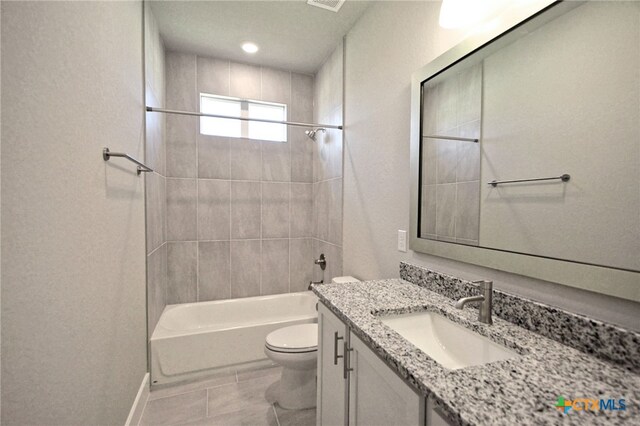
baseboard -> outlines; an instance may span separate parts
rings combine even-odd
[[[149,382],[150,376],[147,372],[143,378],[143,379],[133,404],[130,410],[128,417],[126,421],[125,426],[137,426],[140,421],[147,401],[149,396],[150,391]]]

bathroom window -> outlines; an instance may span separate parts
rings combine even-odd
[[[235,98],[200,93],[200,112],[210,114],[280,121],[287,121],[287,108],[286,104],[264,102]],[[264,140],[278,142],[287,142],[287,132],[286,125],[253,121],[246,121],[208,117],[200,117],[200,133],[207,135]]]

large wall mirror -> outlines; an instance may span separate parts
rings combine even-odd
[[[412,91],[412,249],[635,300],[640,300],[640,42],[640,2],[564,2],[555,4],[491,39],[468,40],[415,73]]]

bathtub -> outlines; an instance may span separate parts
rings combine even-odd
[[[304,292],[195,303],[168,305],[163,312],[150,339],[151,361],[151,380],[153,385],[159,385],[195,379],[226,369],[250,365],[268,360],[263,350],[266,335],[280,327],[304,323],[317,322],[316,297],[311,291]]]

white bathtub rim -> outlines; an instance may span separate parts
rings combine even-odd
[[[171,338],[208,333],[212,331],[212,327],[203,327],[177,330],[167,328],[162,325],[162,320],[166,313],[175,309],[187,309],[192,306],[215,305],[226,303],[233,301],[248,301],[280,299],[284,298],[304,296],[308,297],[312,296],[316,300],[318,299],[312,291],[304,291],[303,292],[287,293],[270,295],[256,296],[234,299],[223,299],[219,300],[166,305],[152,334],[150,341],[156,341]],[[317,318],[317,313],[310,315],[301,315],[288,317],[268,322],[249,322],[241,323],[223,328],[215,328],[215,331],[227,331],[241,328],[249,326],[268,324],[276,324],[282,322],[307,320],[313,318]]]

